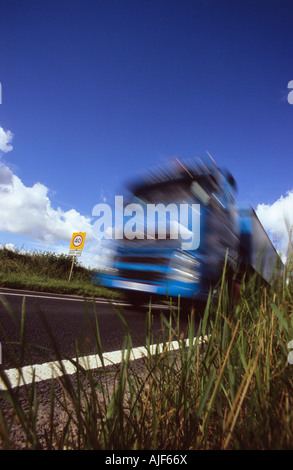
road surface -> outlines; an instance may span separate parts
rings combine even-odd
[[[133,348],[145,346],[147,306],[137,309],[124,302],[110,302],[104,299],[88,300],[76,296],[49,294],[27,291],[19,291],[0,288],[0,322],[1,326],[0,335],[2,367],[6,370],[15,367],[14,353],[17,358],[21,357],[21,367],[69,358],[74,358],[78,355],[87,356],[97,354],[96,329],[96,318],[98,322],[103,353],[119,351],[123,348],[125,333],[122,322],[117,312],[121,311],[131,332]],[[163,330],[166,335],[166,329],[161,320],[161,313],[169,320],[170,310],[167,306],[153,306],[152,311],[152,325],[153,343],[160,343],[163,339]],[[23,308],[25,312],[24,331],[26,343],[30,345],[23,355],[19,347],[21,312]],[[187,318],[183,316],[180,319],[180,332],[185,331],[187,326]]]

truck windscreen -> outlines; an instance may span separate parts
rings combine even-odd
[[[193,200],[196,198],[202,201],[207,202],[209,198],[209,195],[214,188],[209,178],[204,177],[191,181],[174,181],[162,184],[142,188],[136,192],[136,196],[148,203],[157,203],[174,202],[187,202]]]

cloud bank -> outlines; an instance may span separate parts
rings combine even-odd
[[[74,232],[86,232],[86,243],[81,256],[79,259],[80,263],[87,267],[95,268],[100,266],[101,262],[101,248],[100,244],[93,236],[92,222],[91,218],[83,215],[73,209],[65,211],[58,207],[57,209],[53,208],[52,204],[48,195],[49,191],[47,187],[39,182],[30,187],[26,186],[6,165],[0,163],[0,232],[4,232],[29,237],[34,241],[33,245],[38,246],[41,251],[45,249],[51,251],[58,253],[68,253],[71,237]]]
[[[9,170],[10,169],[3,165],[0,168],[0,196],[1,200],[0,211],[0,231],[4,231],[28,236],[43,242],[51,244],[61,240],[69,241],[73,232],[80,231],[85,231],[91,239],[92,233],[91,219],[80,214],[74,209],[64,211],[59,208],[54,209],[48,196],[48,188],[41,183],[37,183],[30,187],[25,186],[21,180]]]
[[[95,260],[99,249],[96,242],[93,242],[93,235],[91,218],[83,215],[73,209],[65,211],[60,208],[55,209],[52,204],[48,195],[49,190],[46,186],[39,182],[30,187],[26,186],[17,175],[14,174],[8,166],[0,161],[0,232],[5,232],[29,237],[45,248],[60,252],[68,252],[69,247],[69,243],[74,232],[86,232],[86,239],[90,255],[87,258],[88,264],[91,259]],[[0,155],[8,152],[12,150],[12,145],[13,135],[10,131],[6,131],[0,126]],[[66,243],[67,248],[63,249]]]
[[[59,208],[54,210],[48,197],[48,188],[41,183],[37,183],[30,187],[25,186],[19,178],[15,175],[10,173],[8,168],[2,165],[0,168],[0,182],[4,180],[0,185],[0,196],[1,200],[0,211],[0,231],[5,231],[25,235],[47,243],[52,243],[62,240],[66,241],[70,240],[73,232],[80,231],[86,232],[91,236],[92,229],[90,218],[84,216],[80,214],[74,209],[63,211]]]
[[[271,205],[261,204],[257,206],[256,212],[263,226],[270,236],[273,243],[282,256],[283,260],[285,260],[286,255],[290,242],[293,249],[292,242],[292,235],[291,240],[289,239],[290,231],[293,225],[293,190],[286,192],[286,196],[282,196]]]

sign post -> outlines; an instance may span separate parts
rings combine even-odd
[[[84,245],[86,234],[85,232],[77,232],[73,233],[70,245],[69,254],[72,258],[72,262],[69,277],[69,282],[71,279],[72,273],[75,259],[77,256],[81,256]]]

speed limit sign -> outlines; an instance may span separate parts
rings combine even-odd
[[[83,233],[73,233],[73,235],[71,241],[70,248],[71,250],[75,249],[79,249],[79,250],[83,249],[84,244],[85,240],[86,233],[82,232]]]

